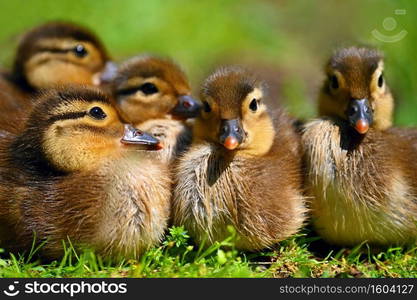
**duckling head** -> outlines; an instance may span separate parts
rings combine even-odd
[[[36,89],[49,88],[61,84],[85,84],[89,85],[94,84],[94,78],[98,76],[105,67],[108,57],[105,48],[95,35],[87,29],[74,24],[61,22],[50,22],[37,27],[31,30],[25,34],[19,44],[14,62],[13,75],[20,84],[28,89]]]
[[[15,157],[28,169],[35,169],[48,173],[49,170],[66,173],[75,171],[86,170],[93,168],[100,164],[103,160],[125,154],[129,151],[136,151],[140,149],[139,145],[156,145],[159,141],[153,137],[130,126],[123,124],[115,108],[107,97],[96,89],[84,87],[66,87],[48,91],[39,99],[28,120],[24,131],[17,139],[12,147]]]
[[[229,67],[220,69],[210,76],[205,82],[202,89],[201,96],[203,102],[201,115],[196,120],[194,131],[195,138],[220,144],[227,150],[232,151],[237,150],[254,155],[261,155],[267,152],[272,145],[275,133],[271,118],[264,103],[264,99],[266,95],[264,84],[248,72],[240,68],[234,67]]]
[[[129,120],[135,124],[151,119],[170,118],[184,119],[196,117],[200,112],[200,103],[191,97],[191,89],[187,79],[184,73],[176,64],[169,60],[150,56],[140,56],[130,59],[121,65],[113,82],[113,91],[119,107],[122,112]]]
[[[323,116],[335,116],[345,120],[360,134],[365,134],[370,127],[382,130],[392,126],[393,98],[385,81],[383,73],[384,67],[383,59],[380,53],[373,49],[351,47],[339,50],[332,56],[327,65],[326,70],[327,77],[322,88],[319,99],[319,114]]]

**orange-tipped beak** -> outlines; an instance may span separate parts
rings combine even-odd
[[[158,150],[160,150],[164,148],[164,146],[162,142],[159,142],[159,143],[155,145],[155,149]]]
[[[241,123],[239,119],[230,119],[228,120],[223,120],[221,121],[219,137],[219,141],[226,149],[230,150],[234,150],[243,142],[245,134],[242,128]]]
[[[229,150],[233,150],[236,149],[239,144],[238,140],[234,137],[232,136],[230,136],[226,138],[223,145],[224,145],[225,148]]]
[[[373,121],[373,111],[369,102],[367,98],[361,99],[351,99],[346,111],[346,116],[351,127],[355,129],[358,133],[363,135],[367,133]]]
[[[367,133],[369,129],[369,124],[366,120],[362,119],[360,119],[356,122],[355,126],[355,130],[356,129],[358,133],[363,134]]]

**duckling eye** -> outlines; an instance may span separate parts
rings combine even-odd
[[[332,75],[332,77],[331,75],[329,79],[330,83],[330,87],[335,90],[337,90],[339,87],[339,83],[337,77],[334,75]]]
[[[383,74],[381,74],[378,79],[378,87],[381,88],[383,86],[384,82]]]
[[[204,101],[203,104],[203,110],[207,113],[211,112],[211,108],[209,104],[207,103],[209,102]]]
[[[256,99],[253,99],[250,103],[249,107],[253,112],[257,111],[258,107],[258,103]]]
[[[149,95],[157,93],[159,91],[157,87],[152,83],[148,83],[150,82],[146,83],[145,83],[140,86],[139,89],[140,90],[146,95]]]
[[[99,107],[94,107],[90,109],[89,114],[89,115],[95,119],[100,120],[102,120],[106,118],[107,116],[103,110]]]
[[[83,45],[80,44],[78,45],[72,50],[75,55],[80,58],[81,58],[85,57],[88,53],[88,52]]]

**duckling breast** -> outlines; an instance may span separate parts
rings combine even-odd
[[[170,212],[171,182],[168,170],[162,165],[149,158],[139,158],[134,156],[115,162],[110,162],[100,171],[106,174],[107,179],[105,195],[101,209],[97,233],[95,237],[95,242],[104,253],[115,253],[125,256],[136,257],[148,248],[158,244],[162,240],[164,232],[167,226]]]
[[[285,184],[276,173],[269,173],[267,169],[275,169],[274,162],[270,162],[264,167],[251,168],[252,161],[244,156],[226,154],[216,145],[208,143],[196,144],[181,158],[177,168],[173,202],[173,220],[175,225],[183,225],[199,244],[206,240],[210,244],[216,241],[223,241],[231,235],[228,229],[229,224],[237,230],[237,238],[234,245],[239,249],[252,250],[262,249],[270,246],[296,232],[303,224],[305,211],[303,196],[290,184]],[[292,176],[291,172],[280,177]]]
[[[398,168],[391,168],[396,163],[389,154],[380,150],[389,146],[384,144],[378,132],[370,132],[364,140],[354,149],[345,149],[341,125],[329,120],[313,120],[305,126],[302,138],[305,152],[307,193],[311,198],[311,206],[314,225],[319,234],[327,241],[335,244],[348,245],[355,245],[365,241],[376,244],[395,244],[407,242],[417,233],[417,228],[405,210],[417,211],[411,193],[411,184]]]
[[[176,183],[176,187],[174,193],[174,223],[180,225],[185,225],[195,236],[199,236],[202,230],[208,230],[208,235],[211,240],[217,240],[228,233],[223,231],[227,225],[231,225],[233,216],[231,213],[236,209],[233,202],[241,196],[248,187],[244,185],[244,181],[239,177],[238,162],[234,161],[228,162],[221,157],[217,150],[217,146],[206,143],[196,146],[182,158],[177,170]]]
[[[191,129],[187,125],[180,121],[168,119],[153,119],[144,122],[138,125],[137,128],[150,133],[160,141],[162,149],[159,150],[152,153],[152,155],[164,163],[171,163],[178,157],[183,154],[190,145],[192,136]]]

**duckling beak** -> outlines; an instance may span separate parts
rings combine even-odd
[[[118,68],[117,64],[111,61],[107,61],[104,68],[101,72],[95,74],[93,78],[93,84],[97,86],[101,85],[102,84],[110,83],[115,77],[117,73],[118,69]]]
[[[125,126],[125,130],[123,138],[122,137],[121,142],[124,144],[140,144],[145,145],[158,146],[159,144],[159,140],[155,138],[151,135],[142,131],[139,130],[130,125],[126,124]]]
[[[233,150],[237,148],[242,142],[244,138],[244,131],[243,131],[241,123],[239,119],[234,119],[230,120],[222,120],[221,122],[221,126],[219,138],[219,142],[227,149],[229,150]]]
[[[359,134],[365,134],[368,130],[373,121],[373,114],[368,99],[365,98],[361,99],[357,99],[351,100],[348,107],[346,112],[349,123]]]
[[[173,116],[182,119],[192,118],[197,117],[200,111],[201,106],[199,102],[190,96],[188,95],[183,95],[178,97],[178,103],[171,112]]]

